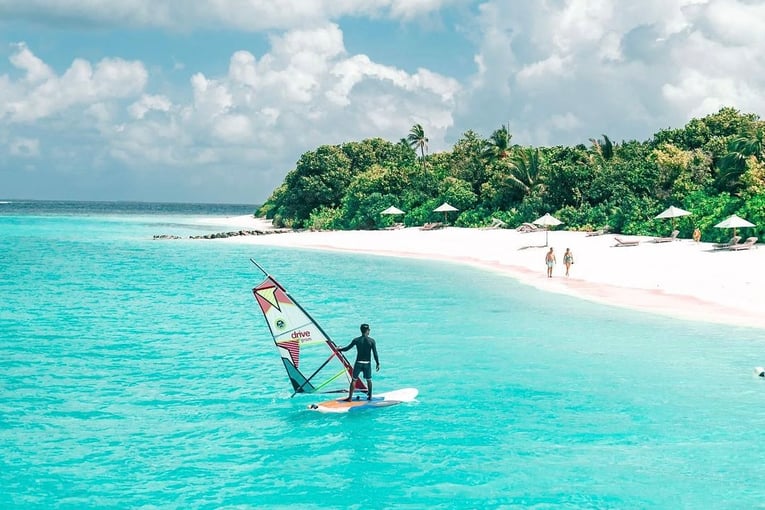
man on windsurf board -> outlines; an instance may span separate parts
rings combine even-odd
[[[351,402],[356,382],[362,372],[366,381],[367,389],[367,400],[372,400],[372,381],[371,356],[373,353],[376,364],[376,371],[379,371],[380,365],[375,340],[369,336],[370,326],[365,323],[360,325],[361,336],[354,338],[348,346],[338,349],[341,353],[349,350],[355,346],[357,350],[357,356],[353,367],[352,378],[349,389],[348,397],[344,400]]]

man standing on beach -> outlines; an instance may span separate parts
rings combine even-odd
[[[553,252],[553,248],[551,247],[548,252],[546,256],[545,261],[547,268],[547,274],[548,278],[552,278],[552,271],[554,266],[556,262],[556,258]]]
[[[372,396],[372,383],[371,356],[373,353],[376,364],[376,371],[379,371],[380,365],[375,340],[369,336],[370,328],[368,324],[365,323],[360,325],[361,336],[354,338],[348,346],[339,349],[339,351],[344,352],[355,346],[357,350],[357,354],[353,369],[352,377],[346,401],[350,402],[354,392],[356,382],[363,371],[367,387],[367,400],[371,400]]]

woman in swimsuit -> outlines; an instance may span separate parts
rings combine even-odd
[[[564,265],[565,263],[566,271],[565,276],[569,277],[569,273],[570,267],[574,262],[573,259],[573,255],[569,248],[567,248],[563,259]]]

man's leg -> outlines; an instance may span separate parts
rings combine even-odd
[[[353,393],[354,393],[356,379],[354,376],[351,381],[349,389],[348,396],[345,400],[349,402],[352,400]]]
[[[350,402],[352,398],[355,388],[356,381],[358,380],[361,370],[361,364],[355,363],[353,367],[351,381],[348,394],[346,401]]]
[[[366,380],[367,386],[367,400],[371,400],[372,396],[372,376],[371,361],[365,368],[365,373],[364,375]]]

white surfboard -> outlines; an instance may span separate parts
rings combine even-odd
[[[412,402],[417,396],[419,391],[415,388],[406,388],[374,395],[369,401],[365,393],[355,394],[353,400],[349,402],[343,398],[330,400],[309,405],[308,409],[324,413],[345,413],[391,406],[405,402]]]

